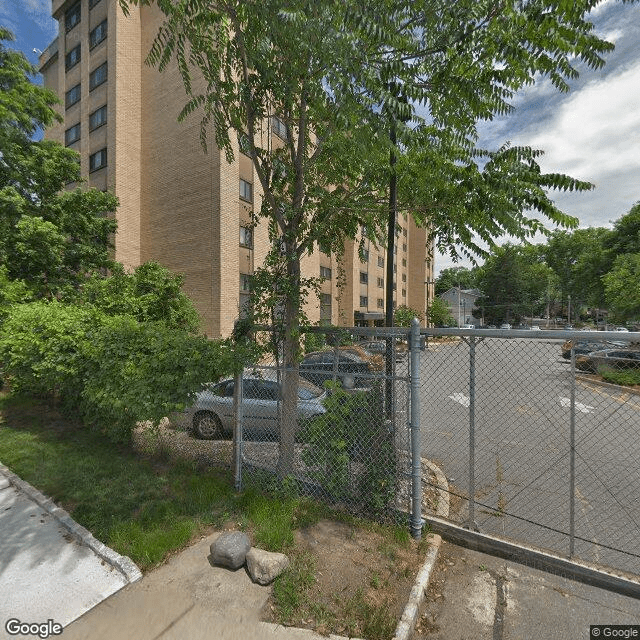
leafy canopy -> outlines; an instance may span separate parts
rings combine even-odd
[[[59,101],[53,92],[31,82],[37,71],[22,53],[9,49],[5,43],[14,40],[11,32],[0,26],[0,265],[4,265],[8,277],[13,280],[23,280],[37,297],[51,297],[77,287],[89,272],[110,267],[110,236],[116,229],[115,221],[105,216],[105,212],[114,211],[118,200],[112,195],[93,189],[64,191],[65,184],[81,181],[77,153],[55,142],[46,140],[34,141],[33,137],[37,130],[62,120],[53,107]]]

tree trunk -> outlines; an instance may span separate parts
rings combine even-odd
[[[283,358],[284,370],[282,380],[282,417],[280,429],[278,477],[282,479],[293,473],[295,437],[297,429],[297,397],[299,368],[298,357],[300,348],[299,327],[299,312],[300,260],[296,257],[290,257],[287,266],[289,293],[284,302],[284,310],[283,325],[284,329],[283,352]]]

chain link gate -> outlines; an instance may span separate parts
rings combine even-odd
[[[246,368],[236,379],[234,410],[241,428],[235,446],[236,486],[255,484],[266,486],[294,481],[297,490],[354,514],[411,526],[412,534],[418,538],[422,532],[421,497],[413,488],[421,489],[422,471],[412,461],[410,371],[410,330],[406,328],[383,329],[354,327],[342,329],[314,327],[303,332],[304,354],[298,368],[299,377],[292,464],[287,470],[279,468],[283,453],[280,435],[283,430],[283,380],[285,376],[281,349],[268,327],[258,331],[255,338],[260,344],[272,346],[258,363]],[[414,447],[420,442],[417,424],[414,430]],[[419,343],[419,326],[415,326],[414,339]],[[414,408],[416,419],[420,413]]]
[[[420,390],[423,455],[439,465],[446,477],[451,500],[449,523],[433,523],[450,539],[535,566],[640,597],[640,394],[616,384],[604,382],[602,376],[624,383],[625,375],[640,369],[640,335],[597,332],[465,330],[422,330],[429,344],[421,359]]]

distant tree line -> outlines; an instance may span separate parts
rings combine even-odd
[[[476,301],[476,317],[482,317],[487,325],[502,322],[519,322],[524,318],[549,315],[567,317],[571,307],[571,319],[595,317],[607,311],[609,321],[624,322],[640,318],[640,201],[608,229],[603,227],[556,231],[550,234],[546,243],[534,245],[506,244],[493,250],[482,265],[472,268],[454,267],[443,270],[436,281],[435,290],[437,296],[458,285],[463,289],[479,288],[483,295]]]

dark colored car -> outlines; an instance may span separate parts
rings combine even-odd
[[[369,356],[363,349],[358,353],[358,347],[342,347],[337,350],[337,360],[335,350],[330,350],[308,353],[301,362],[299,369],[300,376],[304,378],[313,384],[322,387],[325,381],[334,379],[341,384],[344,389],[365,388],[371,387],[375,378],[384,369],[384,360],[378,355]]]
[[[604,341],[582,340],[566,340],[561,347],[562,357],[566,359],[571,359],[571,349],[573,345],[576,356],[587,354],[592,352],[610,348],[615,348],[626,347],[628,343],[626,342]]]
[[[359,347],[363,348],[366,352],[380,356],[384,359],[386,358],[386,340],[374,340],[372,341],[358,343]],[[396,341],[395,348],[395,358],[396,362],[405,360],[408,354],[406,343]]]
[[[622,349],[604,349],[606,350],[594,351],[576,358],[576,368],[584,371],[597,372],[599,368],[606,367],[615,370],[640,369],[640,351],[636,350]]]

